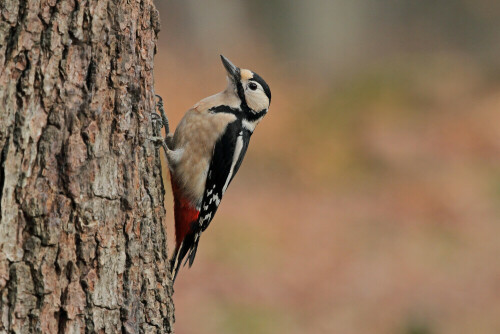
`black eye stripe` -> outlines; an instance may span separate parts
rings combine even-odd
[[[271,101],[271,93],[270,89],[268,85],[257,73],[253,73],[253,76],[252,81],[258,82],[260,84],[268,98],[269,98],[269,101]]]

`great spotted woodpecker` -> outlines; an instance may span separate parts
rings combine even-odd
[[[174,281],[183,260],[187,256],[186,262],[191,266],[195,257],[201,233],[207,229],[217,210],[225,191],[239,169],[248,147],[250,139],[257,125],[267,113],[271,99],[270,89],[266,82],[257,74],[249,70],[238,68],[225,57],[221,55],[222,62],[227,72],[227,86],[225,90],[202,100],[188,110],[179,124],[173,136],[168,133],[168,121],[160,102],[160,112],[168,136],[160,141],[165,150],[171,175],[171,181],[174,198],[174,208],[176,239],[176,246],[170,262]]]

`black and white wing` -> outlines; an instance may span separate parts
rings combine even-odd
[[[217,210],[221,200],[227,188],[237,172],[241,164],[248,147],[250,136],[248,132],[242,129],[241,122],[235,121],[227,126],[226,130],[222,137],[216,142],[211,162],[209,168],[205,187],[205,191],[200,210],[198,221],[203,232],[206,229],[213,218]]]
[[[190,266],[193,263],[196,253],[200,235],[208,226],[212,220],[217,210],[223,196],[227,188],[237,172],[241,164],[248,147],[251,133],[243,129],[240,121],[235,121],[228,125],[225,132],[222,136],[216,143],[207,175],[205,190],[198,218],[198,225],[192,236],[193,240],[188,244],[189,251],[187,259]],[[181,257],[184,258],[185,250]]]

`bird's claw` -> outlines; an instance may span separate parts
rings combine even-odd
[[[169,122],[164,109],[163,100],[160,96],[156,94],[155,96],[158,98],[158,102],[156,103],[156,107],[159,110],[162,122],[162,124],[165,128],[165,133],[167,136],[170,132],[169,126]]]
[[[155,138],[154,140],[158,145],[159,141],[158,138],[162,139],[161,143],[166,150],[171,146],[173,138],[169,130],[169,122],[164,109],[163,100],[160,96],[156,94],[155,97],[159,99],[156,103],[156,107],[160,113],[152,113],[153,133]],[[165,136],[163,139],[161,136],[161,129],[163,126],[165,129]]]
[[[147,138],[147,139],[151,141],[157,146],[161,145],[163,148],[166,154],[168,154],[169,150],[169,149],[166,142],[164,138],[160,136],[154,136]]]

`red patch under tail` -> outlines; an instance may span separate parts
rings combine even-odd
[[[174,198],[174,213],[175,221],[176,243],[176,252],[182,242],[186,236],[190,231],[191,227],[191,223],[197,220],[199,215],[199,211],[182,195],[180,189],[171,176],[171,181]]]

